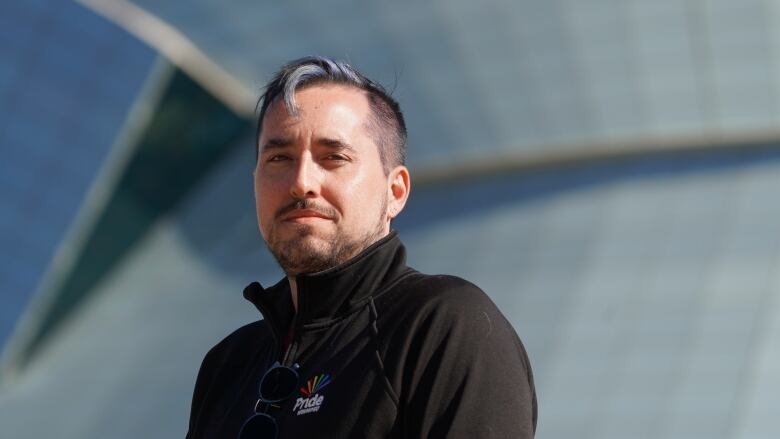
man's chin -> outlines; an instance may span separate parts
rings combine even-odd
[[[333,259],[331,253],[301,252],[289,252],[285,255],[280,255],[276,258],[283,270],[289,275],[307,274],[319,272],[331,268],[340,262]]]
[[[311,273],[324,270],[332,266],[338,262],[333,259],[334,254],[331,241],[325,240],[314,234],[299,235],[288,240],[274,242],[273,245],[269,245],[270,250],[282,268],[288,275],[292,275],[306,273]]]
[[[332,230],[329,230],[326,225],[319,222],[285,222],[282,227],[277,228],[277,232],[280,240],[290,241],[315,238],[320,240],[327,241],[330,234],[332,234]]]
[[[278,230],[274,240],[268,243],[269,248],[279,264],[288,275],[294,275],[319,272],[339,265],[357,254],[378,239],[378,234],[365,236],[360,239],[351,239],[338,233],[329,233],[318,228],[298,225],[294,233],[290,233],[290,227],[285,230]]]
[[[284,239],[284,246],[288,248],[298,246],[310,249],[309,251],[316,251],[316,248],[323,246],[327,246],[333,242],[329,235],[318,229],[317,228],[305,225],[301,225]]]

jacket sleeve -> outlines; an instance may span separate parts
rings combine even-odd
[[[192,439],[204,436],[199,430],[204,413],[206,402],[215,382],[215,375],[224,362],[224,354],[225,347],[228,337],[210,349],[205,356],[200,367],[193,392],[188,428],[186,439]]]
[[[214,352],[214,347],[205,356],[201,364],[197,377],[193,393],[187,434],[185,438],[191,439],[196,437],[196,426],[207,391],[212,381],[212,377],[213,373],[212,369]]]
[[[415,323],[414,340],[409,349],[402,392],[404,419],[404,437],[425,438],[532,438],[536,432],[537,406],[531,367],[525,350],[515,331],[489,298],[476,287],[461,280],[453,285],[448,285],[445,291],[432,295],[433,299],[422,308]]]

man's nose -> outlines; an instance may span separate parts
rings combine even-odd
[[[314,162],[308,157],[304,156],[298,161],[297,165],[294,169],[294,173],[290,187],[290,193],[293,198],[300,199],[316,197],[319,193],[320,183],[320,177],[318,168]]]

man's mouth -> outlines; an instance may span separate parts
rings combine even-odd
[[[283,216],[282,221],[286,222],[301,223],[308,223],[320,221],[330,220],[331,218],[324,214],[314,210],[304,209],[300,210],[295,210]]]

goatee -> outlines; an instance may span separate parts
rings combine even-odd
[[[381,238],[385,229],[383,222],[387,204],[387,199],[383,199],[381,205],[380,214],[376,226],[361,236],[351,236],[338,227],[333,235],[328,237],[315,236],[316,229],[310,225],[304,224],[296,224],[297,232],[296,236],[283,241],[276,240],[273,232],[268,238],[267,246],[285,273],[290,276],[307,273],[316,273],[340,265],[355,256]],[[318,206],[302,201],[297,201],[294,206],[299,209],[322,210]],[[282,208],[279,216],[289,212],[290,207]]]

